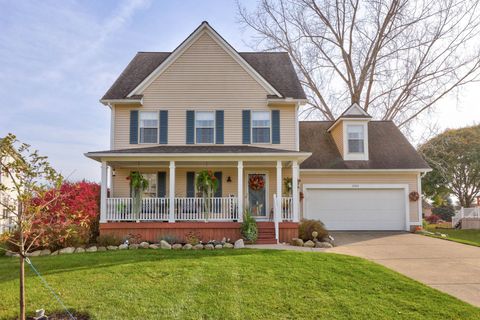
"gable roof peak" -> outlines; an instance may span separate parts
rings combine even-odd
[[[357,117],[362,116],[366,118],[371,118],[371,117],[364,109],[360,107],[358,103],[354,103],[342,113],[339,118],[352,117]]]

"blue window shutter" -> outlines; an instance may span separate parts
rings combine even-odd
[[[196,143],[194,142],[195,118],[195,114],[193,110],[187,110],[186,113],[186,144],[192,144]]]
[[[187,193],[187,197],[195,197],[195,172],[187,172],[186,175],[187,188],[186,193]]]
[[[166,172],[158,172],[157,175],[157,197],[162,198],[166,196]]]
[[[271,111],[272,125],[272,144],[280,144],[280,110],[273,110]]]
[[[243,110],[242,113],[242,125],[243,131],[242,138],[243,144],[250,144],[251,142],[251,132],[250,128],[251,122],[251,114],[250,110]]]
[[[160,123],[159,134],[159,144],[168,144],[168,111],[166,110],[161,110],[159,114],[159,120],[160,118],[159,125]]]
[[[216,136],[215,143],[218,144],[224,144],[224,111],[222,110],[217,110],[215,113]]]
[[[220,171],[218,172],[214,172],[214,176],[215,176],[218,182],[218,187],[214,195],[214,197],[222,197],[222,172]]]
[[[130,144],[138,144],[138,110],[131,110],[130,113]]]

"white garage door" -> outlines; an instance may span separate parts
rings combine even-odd
[[[306,190],[305,201],[305,218],[321,220],[329,230],[405,230],[406,219],[405,202],[405,195],[403,189],[317,189],[313,188]]]

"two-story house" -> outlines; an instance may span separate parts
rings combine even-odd
[[[259,223],[261,242],[290,241],[297,233],[297,223],[303,218],[322,220],[330,230],[407,230],[421,223],[421,201],[415,198],[415,192],[420,193],[420,175],[429,168],[392,122],[374,121],[357,105],[350,106],[335,122],[298,122],[299,107],[306,102],[306,97],[287,52],[238,52],[221,37],[207,22],[203,23],[172,52],[139,52],[133,59],[100,101],[111,109],[111,150],[90,152],[85,156],[101,162],[101,233],[112,233],[117,235],[140,234],[147,240],[156,241],[163,235],[183,236],[192,229],[204,239],[238,238],[243,209],[249,208]],[[220,183],[205,223],[203,200],[196,191],[195,174],[204,169],[212,171]],[[143,200],[140,215],[133,215],[129,175],[139,171],[149,182]],[[109,197],[107,192],[109,176],[111,181]]]
[[[17,200],[17,193],[15,192],[14,183],[12,179],[2,170],[2,166],[0,162],[0,186],[2,186],[0,193],[0,234],[5,232],[12,231],[15,227],[15,212],[8,210],[6,206],[16,206]],[[12,161],[10,157],[6,158],[3,158],[1,162],[7,162]]]

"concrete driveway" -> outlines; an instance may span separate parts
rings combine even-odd
[[[480,247],[471,246],[409,233],[375,232],[339,232],[333,234],[337,247],[325,251],[329,252],[338,253],[361,257],[378,263],[423,283],[474,305],[480,307]]]

